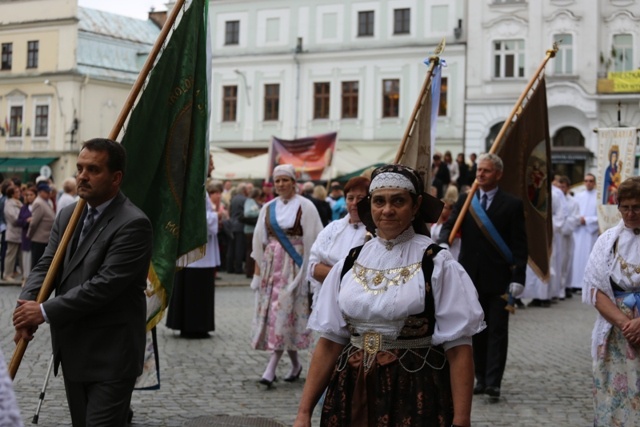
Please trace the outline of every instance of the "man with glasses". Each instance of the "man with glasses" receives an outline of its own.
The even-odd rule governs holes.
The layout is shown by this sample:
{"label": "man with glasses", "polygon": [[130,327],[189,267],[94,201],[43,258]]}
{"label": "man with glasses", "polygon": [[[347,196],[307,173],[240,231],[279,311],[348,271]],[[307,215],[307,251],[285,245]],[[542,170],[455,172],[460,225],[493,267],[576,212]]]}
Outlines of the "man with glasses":
{"label": "man with glasses", "polygon": [[591,250],[597,239],[599,229],[597,215],[596,179],[594,175],[589,173],[585,175],[584,179],[585,191],[575,195],[574,200],[578,203],[580,214],[580,221],[574,232],[574,243],[575,243],[573,255],[572,279],[570,285],[573,291],[581,291],[583,282],[584,273]]}

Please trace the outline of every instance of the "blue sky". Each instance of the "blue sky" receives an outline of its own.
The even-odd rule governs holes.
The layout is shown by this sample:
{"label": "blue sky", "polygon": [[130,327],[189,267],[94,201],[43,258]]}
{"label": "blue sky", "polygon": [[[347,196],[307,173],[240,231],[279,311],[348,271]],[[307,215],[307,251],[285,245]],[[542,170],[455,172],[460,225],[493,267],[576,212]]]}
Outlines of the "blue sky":
{"label": "blue sky", "polygon": [[78,4],[80,6],[102,10],[141,19],[147,19],[148,13],[151,7],[154,7],[156,11],[166,10],[166,0],[83,0],[79,0]]}

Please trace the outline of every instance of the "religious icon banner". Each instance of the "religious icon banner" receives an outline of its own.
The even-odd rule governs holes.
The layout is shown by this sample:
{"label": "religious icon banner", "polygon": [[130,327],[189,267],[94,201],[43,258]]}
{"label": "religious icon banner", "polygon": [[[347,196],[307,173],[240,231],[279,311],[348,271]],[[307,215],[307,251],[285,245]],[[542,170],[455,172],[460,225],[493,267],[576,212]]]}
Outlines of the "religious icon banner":
{"label": "religious icon banner", "polygon": [[633,170],[635,158],[635,147],[638,130],[634,127],[625,127],[621,128],[598,128],[597,181],[598,220],[600,233],[616,225],[621,218],[617,208],[617,189],[621,182],[627,178],[633,176]]}

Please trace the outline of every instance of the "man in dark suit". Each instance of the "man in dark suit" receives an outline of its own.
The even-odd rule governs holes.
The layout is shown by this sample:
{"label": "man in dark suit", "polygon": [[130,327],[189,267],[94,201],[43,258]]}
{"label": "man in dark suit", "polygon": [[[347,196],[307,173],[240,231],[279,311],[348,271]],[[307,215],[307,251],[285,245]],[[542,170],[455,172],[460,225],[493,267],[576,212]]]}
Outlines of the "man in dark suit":
{"label": "man in dark suit", "polygon": [[73,426],[125,426],[135,380],[142,372],[145,342],[146,304],[145,296],[146,280],[152,249],[152,231],[149,219],[120,192],[125,165],[125,150],[119,143],[105,139],[93,139],[84,143],[77,160],[78,195],[88,202],[71,241],[66,250],[61,268],[55,280],[56,296],[41,304],[34,302],[36,298],[76,204],[64,208],[56,218],[46,250],[40,261],[31,272],[20,296],[13,318],[16,333],[15,340],[23,339],[31,340],[39,324],[47,321],[50,326],[56,374],[61,363],[64,374],[64,380]]}
{"label": "man in dark suit", "polygon": [[250,189],[249,184],[245,183],[241,183],[236,186],[235,194],[231,198],[229,211],[230,217],[229,225],[233,234],[233,238],[229,243],[229,248],[226,253],[226,264],[228,273],[241,274],[245,274],[243,263],[245,259],[246,245],[244,231],[244,205],[248,197]]}
{"label": "man in dark suit", "polygon": [[[493,399],[500,398],[500,388],[507,357],[509,312],[505,309],[507,302],[501,297],[508,292],[515,298],[519,297],[524,289],[526,265],[528,256],[523,205],[521,200],[499,189],[498,182],[502,176],[503,166],[502,160],[494,154],[484,154],[479,157],[476,177],[480,190],[472,197],[477,198],[464,218],[461,227],[461,248],[459,260],[475,284],[481,305],[484,311],[487,328],[473,337],[474,358],[476,382],[473,394],[486,394]],[[458,201],[449,219],[443,226],[439,236],[439,242],[446,243],[466,198],[464,194]]]}

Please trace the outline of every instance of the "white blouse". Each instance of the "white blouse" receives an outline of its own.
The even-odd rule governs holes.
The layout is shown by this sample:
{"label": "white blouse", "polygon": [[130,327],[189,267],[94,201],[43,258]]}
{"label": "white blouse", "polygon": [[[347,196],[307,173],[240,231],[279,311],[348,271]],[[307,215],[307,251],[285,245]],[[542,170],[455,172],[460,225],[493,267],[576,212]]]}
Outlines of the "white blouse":
{"label": "white blouse", "polygon": [[326,226],[318,236],[312,247],[309,262],[308,279],[311,284],[311,288],[315,299],[322,283],[316,280],[313,276],[314,269],[317,264],[325,264],[331,266],[335,265],[339,261],[347,256],[349,249],[362,245],[364,241],[366,233],[366,228],[363,223],[351,224],[349,222],[350,217],[348,214],[340,220],[333,221]]}
{"label": "white blouse", "polygon": [[[584,303],[595,305],[595,290],[600,290],[615,303],[614,293],[609,280],[611,278],[621,289],[628,290],[640,287],[640,274],[635,271],[635,267],[640,266],[640,235],[635,235],[632,229],[625,227],[622,219],[617,225],[604,232],[597,240],[591,252],[584,275],[582,298]],[[603,344],[612,325],[598,313],[592,334],[592,356],[595,361],[598,346]],[[627,268],[623,268],[620,256],[625,262]],[[614,243],[617,249],[613,251]]]}
{"label": "white blouse", "polygon": [[[392,241],[393,246],[387,249],[387,241],[376,237],[365,244],[352,269],[347,272],[341,282],[340,276],[344,260],[339,261],[330,272],[320,290],[316,306],[311,315],[308,327],[320,333],[327,339],[343,344],[349,341],[350,336],[344,316],[354,320],[354,326],[357,332],[375,331],[394,338],[398,336],[408,316],[423,313],[425,305],[425,283],[421,265],[424,252],[433,241],[429,237],[415,234],[414,229],[410,228]],[[483,314],[474,285],[462,266],[455,261],[447,250],[442,250],[434,258],[434,269],[431,283],[435,307],[436,324],[432,340],[434,345],[444,344],[445,350],[457,345],[471,343],[471,336],[486,328]],[[381,271],[386,279],[376,285],[373,278]],[[402,266],[410,272],[405,283],[401,278]],[[362,272],[358,275],[368,280],[360,280],[353,271]]]}

